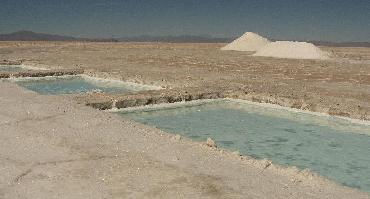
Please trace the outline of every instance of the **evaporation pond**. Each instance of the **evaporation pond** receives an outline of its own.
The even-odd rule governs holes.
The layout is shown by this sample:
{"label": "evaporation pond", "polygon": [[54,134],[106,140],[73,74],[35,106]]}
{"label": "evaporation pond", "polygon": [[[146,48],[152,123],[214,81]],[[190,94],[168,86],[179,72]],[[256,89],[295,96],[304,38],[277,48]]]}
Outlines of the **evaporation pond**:
{"label": "evaporation pond", "polygon": [[28,70],[20,66],[16,65],[0,65],[0,72],[15,72],[26,71]]}
{"label": "evaporation pond", "polygon": [[370,193],[370,125],[356,123],[340,118],[293,111],[285,109],[264,106],[246,102],[226,100],[218,100],[195,105],[180,105],[176,107],[156,108],[120,111],[118,114],[142,123],[157,127],[168,132],[179,134],[195,140],[204,141],[210,136],[221,147],[239,151],[243,154],[251,156],[258,159],[267,158],[280,165],[296,166],[302,169],[307,168],[312,171],[344,185],[361,189]]}
{"label": "evaporation pond", "polygon": [[60,94],[74,94],[90,92],[118,93],[125,93],[138,91],[143,90],[149,90],[152,88],[149,86],[118,81],[114,81],[89,77],[85,76],[61,76],[59,77],[53,77],[31,78],[23,78],[12,80],[19,85],[33,91],[37,92],[41,94],[51,95]]}

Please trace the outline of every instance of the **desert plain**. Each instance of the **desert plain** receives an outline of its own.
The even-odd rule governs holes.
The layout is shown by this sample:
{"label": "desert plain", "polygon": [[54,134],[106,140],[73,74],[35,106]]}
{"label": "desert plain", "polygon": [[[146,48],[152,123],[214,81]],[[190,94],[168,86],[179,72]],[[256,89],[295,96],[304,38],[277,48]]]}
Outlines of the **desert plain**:
{"label": "desert plain", "polygon": [[[336,184],[310,172],[271,164],[268,160],[255,160],[247,156],[240,156],[227,150],[212,147],[164,132],[85,105],[93,100],[100,101],[126,97],[106,95],[100,93],[76,96],[42,96],[10,83],[1,82],[0,87],[0,172],[0,198],[369,198],[369,194]],[[331,54],[331,60],[304,60],[252,57],[250,53],[218,50],[225,44],[122,43],[64,42],[0,42],[0,60],[4,63],[20,63],[27,66],[56,70],[73,69],[83,70],[85,74],[96,77],[108,78],[158,86],[163,89],[153,92],[144,92],[139,95],[165,95],[169,93],[215,93],[219,97],[227,97],[267,103],[365,121],[370,120],[370,48],[356,48],[320,47]]]}

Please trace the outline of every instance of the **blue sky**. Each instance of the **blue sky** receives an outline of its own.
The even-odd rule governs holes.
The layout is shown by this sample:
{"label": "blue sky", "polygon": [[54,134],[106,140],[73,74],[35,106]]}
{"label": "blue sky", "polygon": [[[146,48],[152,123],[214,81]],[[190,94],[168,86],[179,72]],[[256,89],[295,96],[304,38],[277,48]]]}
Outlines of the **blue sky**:
{"label": "blue sky", "polygon": [[7,33],[20,30],[60,34],[84,37],[113,37],[143,35],[180,35],[184,34],[201,35],[210,35],[216,37],[235,37],[247,31],[256,32],[271,38],[282,39],[308,40],[345,41],[370,41],[370,0],[0,0],[0,33]]}

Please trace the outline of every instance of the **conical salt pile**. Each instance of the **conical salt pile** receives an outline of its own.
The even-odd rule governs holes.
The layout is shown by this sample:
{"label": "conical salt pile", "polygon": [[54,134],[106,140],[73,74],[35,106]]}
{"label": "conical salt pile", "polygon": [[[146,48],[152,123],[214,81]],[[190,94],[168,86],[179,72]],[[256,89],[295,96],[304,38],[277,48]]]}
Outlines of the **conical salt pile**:
{"label": "conical salt pile", "polygon": [[256,51],[263,47],[264,46],[270,43],[271,42],[267,39],[255,33],[251,32],[247,32],[239,38],[235,40],[221,49],[221,50],[225,50],[244,51]]}
{"label": "conical salt pile", "polygon": [[258,56],[273,57],[280,58],[303,59],[329,59],[329,54],[326,52],[322,51],[322,50],[311,43],[304,42],[282,41],[277,41],[269,44],[258,50],[253,56]]}

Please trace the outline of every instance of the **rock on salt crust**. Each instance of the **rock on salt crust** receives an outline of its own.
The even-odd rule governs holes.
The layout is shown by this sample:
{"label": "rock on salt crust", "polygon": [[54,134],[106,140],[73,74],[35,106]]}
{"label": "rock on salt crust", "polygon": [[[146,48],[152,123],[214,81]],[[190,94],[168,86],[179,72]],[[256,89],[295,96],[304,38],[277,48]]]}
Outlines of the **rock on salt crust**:
{"label": "rock on salt crust", "polygon": [[272,57],[281,58],[304,59],[329,59],[329,54],[326,52],[322,51],[322,50],[311,43],[304,42],[282,41],[277,41],[269,44],[258,50],[253,56],[259,56]]}
{"label": "rock on salt crust", "polygon": [[235,40],[221,49],[221,50],[225,50],[244,51],[256,51],[263,47],[264,46],[270,43],[271,42],[267,39],[255,33],[251,32],[247,32],[239,38]]}

